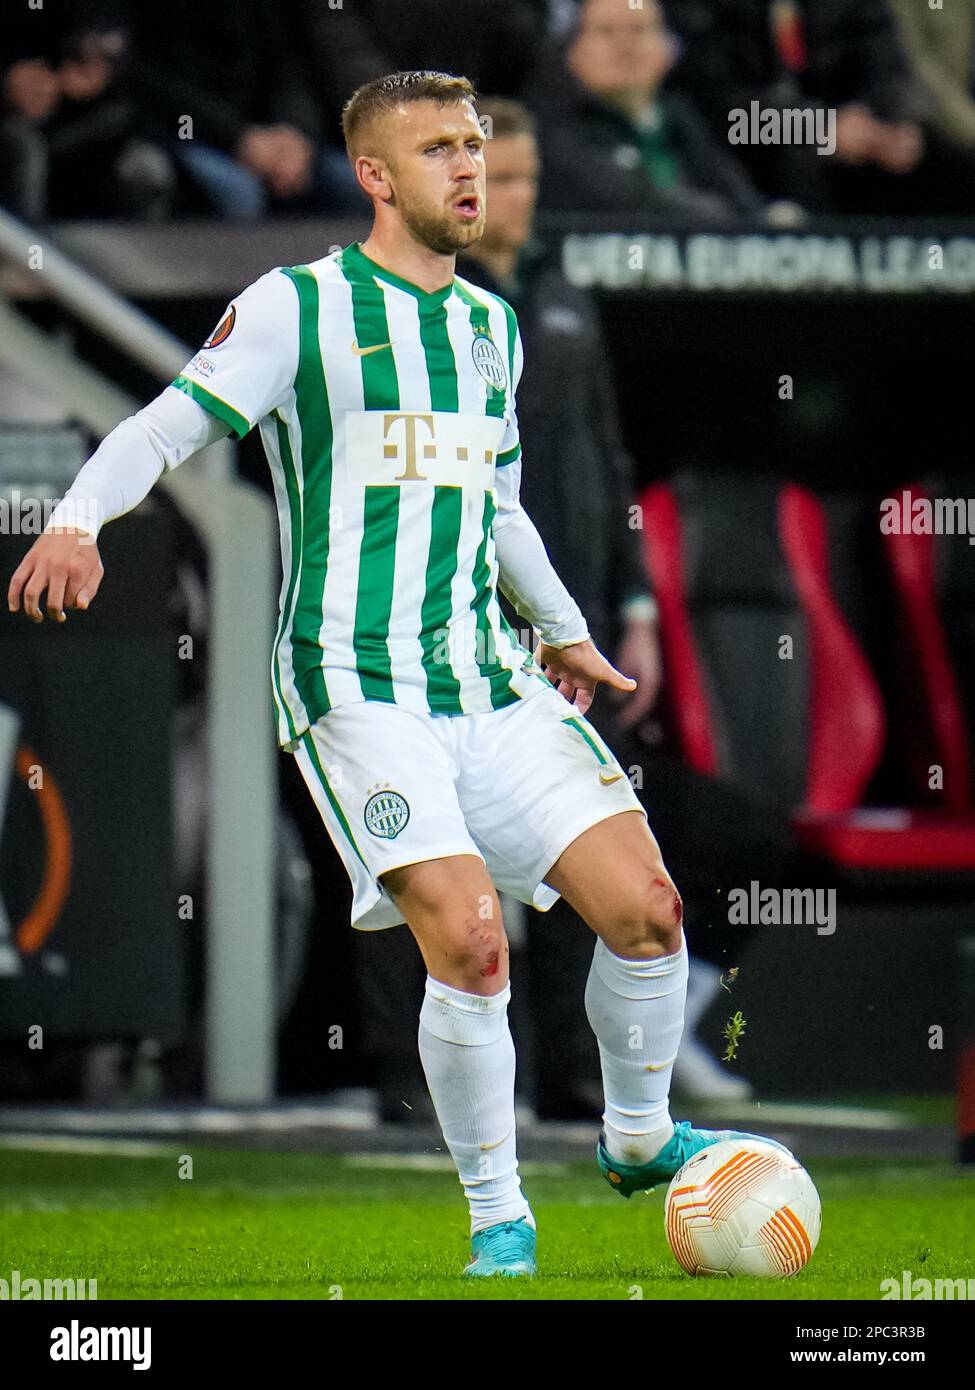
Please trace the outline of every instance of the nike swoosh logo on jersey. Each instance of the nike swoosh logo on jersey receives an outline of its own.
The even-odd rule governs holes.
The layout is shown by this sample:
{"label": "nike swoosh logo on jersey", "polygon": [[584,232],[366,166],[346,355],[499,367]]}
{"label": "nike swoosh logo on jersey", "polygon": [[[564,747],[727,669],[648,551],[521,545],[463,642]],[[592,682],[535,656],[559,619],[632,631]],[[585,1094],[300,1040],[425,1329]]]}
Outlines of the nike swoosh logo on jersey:
{"label": "nike swoosh logo on jersey", "polygon": [[599,773],[600,782],[604,785],[610,785],[624,776],[624,772],[615,770],[601,769]]}
{"label": "nike swoosh logo on jersey", "polygon": [[391,341],[386,343],[363,348],[358,345],[354,339],[351,345],[352,353],[361,357],[392,347]]}

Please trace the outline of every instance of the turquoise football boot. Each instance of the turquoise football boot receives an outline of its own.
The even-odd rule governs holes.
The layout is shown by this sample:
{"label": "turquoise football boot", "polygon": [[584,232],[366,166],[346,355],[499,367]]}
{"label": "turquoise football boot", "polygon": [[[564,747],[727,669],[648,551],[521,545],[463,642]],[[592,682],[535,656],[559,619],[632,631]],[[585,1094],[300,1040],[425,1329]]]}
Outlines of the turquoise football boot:
{"label": "turquoise football boot", "polygon": [[764,1136],[731,1130],[712,1131],[692,1128],[689,1121],[676,1122],[673,1136],[650,1163],[642,1165],[623,1164],[610,1156],[606,1149],[601,1135],[597,1143],[596,1153],[598,1165],[610,1185],[626,1199],[636,1192],[647,1191],[662,1184],[669,1184],[674,1175],[696,1152],[720,1142],[739,1140],[755,1140],[771,1145],[792,1156],[789,1150],[779,1143]]}
{"label": "turquoise football boot", "polygon": [[538,1272],[535,1255],[536,1233],[524,1217],[517,1221],[500,1223],[483,1229],[472,1236],[472,1259],[463,1272],[465,1276],[477,1278],[499,1276],[513,1277],[532,1276]]}

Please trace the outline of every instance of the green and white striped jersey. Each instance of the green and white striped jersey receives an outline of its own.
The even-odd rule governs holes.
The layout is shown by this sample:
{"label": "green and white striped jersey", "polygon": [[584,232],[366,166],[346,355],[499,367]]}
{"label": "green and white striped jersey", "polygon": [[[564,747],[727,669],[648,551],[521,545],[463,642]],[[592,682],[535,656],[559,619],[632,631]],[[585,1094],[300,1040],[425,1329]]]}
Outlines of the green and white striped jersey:
{"label": "green and white striped jersey", "polygon": [[500,708],[543,688],[529,652],[519,644],[500,611],[496,590],[498,567],[491,527],[498,503],[494,473],[520,457],[514,393],[522,370],[522,349],[514,313],[503,300],[459,278],[430,294],[371,261],[357,243],[308,265],[272,270],[235,299],[219,327],[173,384],[230,425],[239,438],[258,423],[272,474],[279,518],[283,572],[279,621],[271,659],[280,744],[292,749],[309,726],[336,706],[355,701],[388,701],[418,712],[457,714]]}

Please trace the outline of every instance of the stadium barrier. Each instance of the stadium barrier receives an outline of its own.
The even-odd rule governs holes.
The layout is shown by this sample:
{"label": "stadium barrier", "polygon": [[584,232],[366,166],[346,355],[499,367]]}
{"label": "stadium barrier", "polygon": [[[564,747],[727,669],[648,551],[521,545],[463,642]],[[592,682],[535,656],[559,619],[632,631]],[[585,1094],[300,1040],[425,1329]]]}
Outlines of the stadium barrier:
{"label": "stadium barrier", "polygon": [[[199,532],[209,551],[212,626],[208,685],[209,773],[207,831],[207,1096],[224,1103],[263,1102],[272,1097],[276,1065],[273,962],[273,868],[277,799],[267,665],[274,627],[275,535],[273,505],[255,489],[235,479],[233,446],[223,441],[161,480]],[[0,252],[6,276],[32,284],[165,383],[192,357],[192,351],[55,247],[44,235],[0,210]],[[101,437],[140,405],[23,316],[6,294],[0,292],[0,361],[32,385],[55,392],[66,412]]]}

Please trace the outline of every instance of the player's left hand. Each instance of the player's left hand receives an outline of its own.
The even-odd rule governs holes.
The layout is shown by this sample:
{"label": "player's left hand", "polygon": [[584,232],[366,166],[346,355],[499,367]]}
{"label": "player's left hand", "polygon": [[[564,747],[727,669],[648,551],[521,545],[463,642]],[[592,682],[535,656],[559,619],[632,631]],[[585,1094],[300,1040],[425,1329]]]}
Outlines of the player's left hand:
{"label": "player's left hand", "polygon": [[601,653],[590,638],[562,649],[540,643],[534,656],[546,676],[563,696],[581,713],[585,713],[592,704],[597,684],[604,683],[618,691],[631,692],[637,689],[637,682],[632,678],[622,675]]}

